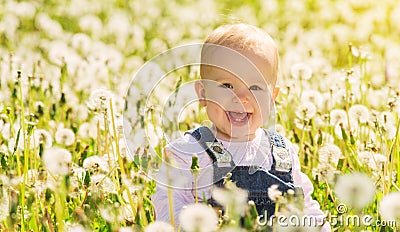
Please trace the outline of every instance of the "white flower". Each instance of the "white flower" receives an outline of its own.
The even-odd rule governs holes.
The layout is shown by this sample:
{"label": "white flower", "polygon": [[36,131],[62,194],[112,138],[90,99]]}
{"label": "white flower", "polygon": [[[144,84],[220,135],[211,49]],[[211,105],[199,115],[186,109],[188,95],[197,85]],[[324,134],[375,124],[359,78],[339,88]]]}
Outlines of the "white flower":
{"label": "white flower", "polygon": [[109,90],[100,88],[93,91],[92,92],[87,103],[89,109],[96,111],[107,108],[109,108],[110,100],[113,96],[111,92]]}
{"label": "white flower", "polygon": [[8,10],[12,12],[16,15],[23,18],[29,18],[29,19],[33,18],[36,12],[36,9],[35,4],[34,4],[30,2],[20,2],[8,1],[7,6]]}
{"label": "white flower", "polygon": [[75,136],[74,132],[70,129],[66,128],[60,128],[56,131],[55,135],[55,139],[58,144],[63,144],[67,146],[72,145],[75,141]]}
{"label": "white flower", "polygon": [[296,111],[296,115],[299,119],[308,120],[314,117],[316,113],[316,107],[313,103],[309,102],[305,102],[303,103],[297,107]]}
{"label": "white flower", "polygon": [[112,180],[107,176],[103,174],[96,174],[91,176],[91,181],[90,186],[92,191],[97,192],[99,191],[105,193],[116,193],[116,188]]}
{"label": "white flower", "polygon": [[200,232],[209,232],[217,230],[217,224],[218,218],[215,211],[210,207],[209,207],[204,204],[191,204],[182,210],[179,216],[182,228],[186,231],[191,232],[191,231]]}
{"label": "white flower", "polygon": [[156,221],[150,224],[145,228],[145,232],[173,232],[174,230],[174,228],[169,224],[165,222],[161,221]]}
{"label": "white flower", "polygon": [[232,189],[222,188],[216,188],[212,190],[212,195],[215,200],[219,203],[226,208],[227,208],[234,213],[240,215],[244,211],[247,204],[248,197],[248,193],[247,191],[237,187],[232,183],[230,182],[226,184]]}
{"label": "white flower", "polygon": [[72,47],[83,53],[85,56],[90,51],[92,42],[90,38],[87,34],[81,33],[77,33],[72,37],[71,42]]}
{"label": "white flower", "polygon": [[302,92],[301,98],[301,102],[310,102],[314,104],[316,106],[320,108],[322,107],[323,102],[323,98],[320,92],[315,90],[306,90]]}
{"label": "white flower", "polygon": [[345,124],[347,121],[347,115],[346,111],[345,111],[341,109],[332,109],[330,113],[330,125],[334,126],[340,123],[341,123]]}
{"label": "white flower", "polygon": [[72,161],[72,157],[70,152],[68,150],[61,148],[57,147],[54,147],[47,149],[44,151],[42,159],[43,159],[43,163],[48,171],[52,173],[54,175],[65,175],[69,173],[69,168]]}
{"label": "white flower", "polygon": [[330,183],[333,183],[334,179],[336,174],[341,172],[338,171],[330,165],[323,164],[319,163],[316,168],[313,168],[312,171],[312,175],[314,179],[318,178],[319,181],[323,181],[326,180]]}
{"label": "white flower", "polygon": [[381,203],[380,201],[379,211],[383,219],[388,220],[395,220],[400,223],[400,192],[392,192],[382,198]]}
{"label": "white flower", "polygon": [[340,148],[337,146],[333,144],[326,144],[326,145],[320,148],[318,154],[319,152],[319,163],[328,165],[332,165],[336,166],[337,165],[342,154]]}
{"label": "white flower", "polygon": [[278,185],[272,185],[272,186],[268,188],[268,195],[271,200],[275,202],[279,200],[282,196],[282,192],[278,190]]}
{"label": "white flower", "polygon": [[367,151],[362,151],[358,153],[358,156],[360,160],[363,164],[366,164],[374,170],[378,170],[378,171],[382,169],[382,167],[387,160],[387,157],[381,154],[374,154],[373,152]]}
{"label": "white flower", "polygon": [[0,174],[0,221],[4,221],[9,215],[9,198],[8,193],[9,179],[5,176]]}
{"label": "white flower", "polygon": [[109,170],[109,166],[107,162],[102,157],[95,155],[93,156],[88,157],[83,161],[83,165],[82,166],[87,170],[93,171],[96,172],[100,171],[101,172],[108,172]]}
{"label": "white flower", "polygon": [[338,198],[349,207],[353,207],[357,209],[362,209],[372,201],[374,197],[375,193],[375,185],[373,181],[369,177],[364,174],[360,173],[354,173],[340,176],[335,186],[335,191]]}
{"label": "white flower", "polygon": [[53,20],[45,13],[39,13],[36,17],[35,23],[38,28],[42,30],[51,38],[58,38],[62,35],[64,34],[63,31],[62,27],[57,21]]}
{"label": "white flower", "polygon": [[369,119],[370,116],[368,108],[363,105],[353,105],[349,110],[349,116],[350,120],[355,121],[362,123],[366,123]]}
{"label": "white flower", "polygon": [[93,138],[91,139],[96,139],[97,137],[97,128],[94,122],[93,121],[90,123],[87,122],[80,124],[78,131],[79,138],[80,137],[86,139]]}
{"label": "white flower", "polygon": [[96,34],[102,31],[103,27],[103,25],[100,19],[96,16],[91,14],[88,14],[80,18],[78,23],[80,28],[85,31],[88,31],[94,34]]}
{"label": "white flower", "polygon": [[43,143],[45,148],[50,148],[52,145],[52,138],[49,132],[43,129],[36,129],[33,134],[35,143],[35,146],[40,146],[38,145],[42,142]]}
{"label": "white flower", "polygon": [[297,63],[291,67],[291,74],[293,78],[298,79],[307,80],[311,78],[312,76],[312,71],[311,67],[304,63]]}

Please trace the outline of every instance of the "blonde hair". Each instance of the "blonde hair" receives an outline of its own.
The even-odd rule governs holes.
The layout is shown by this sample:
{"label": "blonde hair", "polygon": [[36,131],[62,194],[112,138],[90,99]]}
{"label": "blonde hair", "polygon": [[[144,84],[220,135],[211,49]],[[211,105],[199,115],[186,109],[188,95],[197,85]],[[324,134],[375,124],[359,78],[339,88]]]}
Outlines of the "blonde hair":
{"label": "blonde hair", "polygon": [[[208,35],[203,44],[211,44],[223,46],[237,51],[246,51],[266,59],[273,61],[272,68],[273,66],[273,71],[272,75],[274,78],[274,83],[272,83],[274,86],[277,79],[277,74],[278,70],[279,60],[278,50],[273,40],[269,34],[257,27],[247,24],[241,23],[236,24],[228,24],[220,26],[214,30],[211,34]],[[203,64],[206,51],[204,45],[201,54]],[[200,73],[203,74],[202,69],[204,69],[201,64],[200,69]]]}

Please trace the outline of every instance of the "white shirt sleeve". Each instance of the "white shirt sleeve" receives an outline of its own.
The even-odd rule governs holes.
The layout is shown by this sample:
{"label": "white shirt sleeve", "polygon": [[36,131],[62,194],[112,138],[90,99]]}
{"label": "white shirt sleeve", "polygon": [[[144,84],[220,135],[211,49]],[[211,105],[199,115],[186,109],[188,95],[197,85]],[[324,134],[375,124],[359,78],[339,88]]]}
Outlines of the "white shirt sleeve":
{"label": "white shirt sleeve", "polygon": [[[168,195],[168,186],[172,186],[170,190],[172,201],[172,210],[176,229],[179,225],[179,215],[183,206],[185,206],[194,203],[194,197],[191,190],[192,188],[192,174],[190,173],[191,157],[189,164],[187,159],[182,158],[167,150],[167,154],[171,160],[172,166],[168,165],[164,161],[158,174],[156,189],[156,192],[151,197],[156,213],[156,220],[171,223],[170,209]],[[169,177],[169,180],[164,177]]]}
{"label": "white shirt sleeve", "polygon": [[[320,226],[326,218],[326,215],[321,211],[319,203],[315,200],[312,199],[311,195],[314,190],[313,186],[308,176],[302,172],[301,173],[301,168],[297,152],[293,147],[289,141],[285,141],[289,146],[289,151],[292,155],[292,171],[294,183],[297,187],[298,186],[302,187],[304,194],[304,212],[306,216],[314,216]],[[325,222],[325,223],[321,230],[323,232],[330,232],[331,230],[329,222]]]}

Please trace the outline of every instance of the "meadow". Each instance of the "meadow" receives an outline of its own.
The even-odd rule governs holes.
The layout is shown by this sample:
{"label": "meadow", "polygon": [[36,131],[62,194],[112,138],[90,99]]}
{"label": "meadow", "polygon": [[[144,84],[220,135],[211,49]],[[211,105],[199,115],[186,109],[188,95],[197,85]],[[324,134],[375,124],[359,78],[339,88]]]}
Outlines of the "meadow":
{"label": "meadow", "polygon": [[[174,137],[207,121],[206,114],[197,104],[181,107],[191,96],[179,95],[182,85],[198,78],[198,66],[178,68],[172,63],[153,63],[140,79],[137,75],[145,63],[178,46],[200,43],[216,27],[224,23],[243,22],[258,26],[270,34],[278,45],[280,57],[279,80],[281,91],[276,102],[275,129],[289,139],[297,148],[303,172],[309,176],[315,188],[313,196],[319,203],[334,231],[400,231],[400,137],[399,133],[400,91],[400,7],[397,0],[264,0],[203,1],[121,0],[56,0],[21,1],[1,0],[0,21],[0,231],[174,231],[168,223],[154,222],[154,211],[150,197],[155,190],[156,183],[149,174],[158,169],[162,161],[165,136]],[[265,229],[256,218],[252,204],[245,202],[246,216],[243,228],[239,228],[238,216],[235,212],[222,218],[203,204],[189,206],[181,216],[187,223],[180,225],[186,231],[261,231]],[[273,228],[277,231],[317,231],[317,228],[289,226]],[[293,204],[290,198],[281,198],[279,202],[289,210]],[[157,82],[158,88],[149,97],[149,84]],[[183,62],[188,54],[181,52],[173,62]],[[163,81],[156,81],[172,67],[176,68]],[[242,196],[241,191],[231,186],[228,194]],[[301,206],[290,213],[302,216]],[[171,111],[164,111],[166,98]],[[211,224],[209,220],[218,220],[218,224]],[[242,200],[233,197],[233,202]]]}

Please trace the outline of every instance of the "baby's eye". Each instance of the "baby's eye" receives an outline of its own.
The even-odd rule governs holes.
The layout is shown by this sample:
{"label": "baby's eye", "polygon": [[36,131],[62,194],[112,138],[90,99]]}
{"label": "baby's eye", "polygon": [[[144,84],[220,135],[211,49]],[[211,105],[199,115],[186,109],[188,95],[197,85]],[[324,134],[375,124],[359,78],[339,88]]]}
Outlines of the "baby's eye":
{"label": "baby's eye", "polygon": [[249,89],[252,90],[262,90],[262,88],[257,85],[252,85],[254,86],[250,86]]}
{"label": "baby's eye", "polygon": [[227,88],[232,89],[233,87],[233,85],[229,83],[224,83],[220,85],[220,87],[225,88]]}

